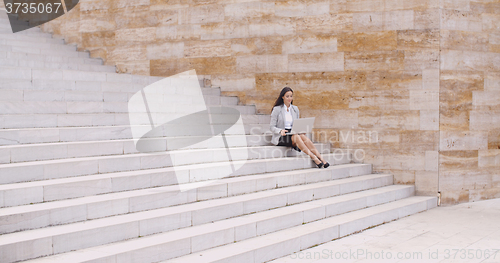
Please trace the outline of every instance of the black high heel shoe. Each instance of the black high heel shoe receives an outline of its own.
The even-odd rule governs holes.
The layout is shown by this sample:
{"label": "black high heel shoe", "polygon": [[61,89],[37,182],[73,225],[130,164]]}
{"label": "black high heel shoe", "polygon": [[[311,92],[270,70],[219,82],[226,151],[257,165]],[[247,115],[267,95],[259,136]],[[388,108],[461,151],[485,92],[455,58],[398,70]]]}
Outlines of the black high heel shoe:
{"label": "black high heel shoe", "polygon": [[323,166],[323,168],[326,168],[330,166],[330,165],[327,161]]}
{"label": "black high heel shoe", "polygon": [[[322,168],[324,165],[324,163],[319,160],[320,159],[316,157],[316,161],[317,160],[321,162],[318,164],[314,163],[316,164],[318,168]],[[313,161],[315,161],[314,159]]]}

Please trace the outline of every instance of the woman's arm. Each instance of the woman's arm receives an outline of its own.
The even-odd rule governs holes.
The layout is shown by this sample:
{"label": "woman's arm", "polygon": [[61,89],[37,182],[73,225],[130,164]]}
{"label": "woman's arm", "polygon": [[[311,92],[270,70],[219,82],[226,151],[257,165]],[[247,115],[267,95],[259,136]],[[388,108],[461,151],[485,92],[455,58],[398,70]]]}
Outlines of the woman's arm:
{"label": "woman's arm", "polygon": [[279,112],[280,111],[276,108],[273,108],[271,115],[270,128],[271,132],[275,134],[279,134],[282,129],[277,127],[277,120]]}

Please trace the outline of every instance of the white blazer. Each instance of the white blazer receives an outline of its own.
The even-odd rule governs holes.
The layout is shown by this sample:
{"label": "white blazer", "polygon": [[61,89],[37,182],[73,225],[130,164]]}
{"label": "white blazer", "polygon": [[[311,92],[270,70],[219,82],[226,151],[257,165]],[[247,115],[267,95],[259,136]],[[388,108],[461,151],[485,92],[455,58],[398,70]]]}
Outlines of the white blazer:
{"label": "white blazer", "polygon": [[[285,125],[284,123],[285,119],[284,112],[286,106],[283,104],[283,105],[274,107],[271,114],[270,129],[272,133],[272,137],[271,142],[275,145],[279,144],[280,132],[281,130],[285,129]],[[301,116],[300,115],[298,107],[292,104],[290,105],[293,120],[297,119]]]}

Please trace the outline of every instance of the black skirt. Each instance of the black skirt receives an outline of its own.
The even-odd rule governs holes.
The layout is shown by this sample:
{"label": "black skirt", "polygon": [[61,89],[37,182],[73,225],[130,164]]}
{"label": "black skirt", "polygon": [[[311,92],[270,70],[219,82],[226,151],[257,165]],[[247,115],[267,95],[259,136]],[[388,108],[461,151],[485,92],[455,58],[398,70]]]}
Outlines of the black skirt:
{"label": "black skirt", "polygon": [[[280,136],[279,141],[277,145],[278,146],[282,146],[293,147],[292,140],[292,135],[286,135],[284,136]],[[291,129],[285,129],[287,133],[291,131]]]}

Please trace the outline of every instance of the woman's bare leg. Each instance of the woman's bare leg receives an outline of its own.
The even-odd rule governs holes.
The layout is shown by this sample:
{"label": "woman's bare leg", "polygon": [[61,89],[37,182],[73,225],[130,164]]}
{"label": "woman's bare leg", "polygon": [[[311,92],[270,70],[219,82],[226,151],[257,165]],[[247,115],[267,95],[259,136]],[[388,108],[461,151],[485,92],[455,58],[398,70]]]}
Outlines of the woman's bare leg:
{"label": "woman's bare leg", "polygon": [[301,150],[306,154],[310,156],[313,161],[317,158],[319,162],[321,162],[307,146],[302,139],[300,135],[295,134],[293,135],[292,136],[292,143],[294,144]]}
{"label": "woman's bare leg", "polygon": [[323,163],[327,163],[326,162],[322,157],[320,153],[314,145],[312,141],[304,134],[300,134],[300,137],[309,150],[313,152],[313,154],[317,156]]}

